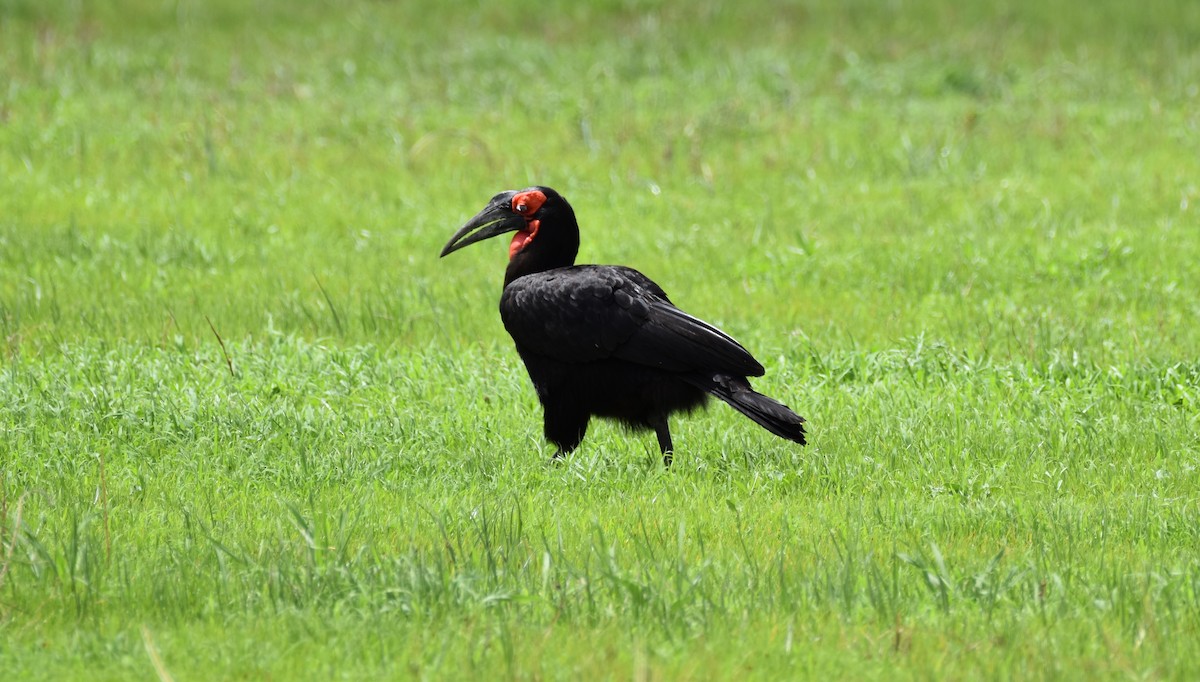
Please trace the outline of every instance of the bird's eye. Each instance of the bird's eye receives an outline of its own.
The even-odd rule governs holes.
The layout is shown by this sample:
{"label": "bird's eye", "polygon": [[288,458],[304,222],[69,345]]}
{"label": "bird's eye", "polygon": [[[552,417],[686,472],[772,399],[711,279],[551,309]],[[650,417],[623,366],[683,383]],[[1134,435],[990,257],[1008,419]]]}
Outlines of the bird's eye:
{"label": "bird's eye", "polygon": [[528,190],[515,195],[511,200],[511,210],[523,216],[529,217],[538,213],[542,206],[546,200],[545,194],[538,190]]}

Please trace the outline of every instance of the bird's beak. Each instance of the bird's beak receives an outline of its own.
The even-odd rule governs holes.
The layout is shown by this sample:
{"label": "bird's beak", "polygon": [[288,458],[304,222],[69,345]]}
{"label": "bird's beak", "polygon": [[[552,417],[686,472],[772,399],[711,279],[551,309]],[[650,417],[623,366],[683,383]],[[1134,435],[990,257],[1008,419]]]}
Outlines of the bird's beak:
{"label": "bird's beak", "polygon": [[468,245],[506,233],[526,229],[527,223],[523,217],[513,212],[510,207],[511,196],[504,198],[502,194],[496,198],[492,202],[458,230],[442,250],[439,257],[443,257]]}

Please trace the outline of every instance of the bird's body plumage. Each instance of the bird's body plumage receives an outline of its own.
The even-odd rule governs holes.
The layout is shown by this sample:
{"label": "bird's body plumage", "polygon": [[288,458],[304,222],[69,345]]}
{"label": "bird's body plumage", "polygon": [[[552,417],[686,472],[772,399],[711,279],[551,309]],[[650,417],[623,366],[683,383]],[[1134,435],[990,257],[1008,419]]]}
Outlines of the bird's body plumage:
{"label": "bird's body plumage", "polygon": [[[442,254],[502,232],[516,231],[500,304],[501,317],[527,369],[544,409],[545,437],[557,446],[556,458],[575,449],[583,439],[591,416],[615,419],[632,428],[655,430],[665,462],[669,464],[673,448],[667,423],[671,414],[691,411],[705,404],[709,395],[715,395],[777,435],[804,444],[803,419],[783,405],[752,390],[746,377],[763,375],[765,369],[740,344],[719,329],[678,309],[654,281],[627,266],[573,265],[578,246],[578,228],[571,206],[551,189],[540,187],[497,195],[486,209],[455,235]],[[529,213],[521,224],[503,212],[506,202],[514,214]]]}

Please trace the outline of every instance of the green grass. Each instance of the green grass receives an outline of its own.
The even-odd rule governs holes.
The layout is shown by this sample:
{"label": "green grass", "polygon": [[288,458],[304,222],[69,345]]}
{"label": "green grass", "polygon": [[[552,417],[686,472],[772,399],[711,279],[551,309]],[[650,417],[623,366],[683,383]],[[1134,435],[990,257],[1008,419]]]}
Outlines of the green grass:
{"label": "green grass", "polygon": [[[1189,2],[1012,3],[548,3],[536,12],[518,3],[414,3],[58,2],[0,0],[0,653],[0,676],[27,679],[615,678],[1192,679],[1200,675],[1200,223],[1200,6]],[[813,442],[804,449],[775,439],[723,406],[675,422],[676,466],[663,472],[652,440],[601,423],[565,465],[549,467],[535,396],[495,312],[505,249],[489,243],[437,260],[442,243],[495,192],[537,183],[555,186],[573,202],[584,228],[583,261],[631,264],[660,282],[678,304],[739,337],[769,368],[757,385],[809,417]]]}

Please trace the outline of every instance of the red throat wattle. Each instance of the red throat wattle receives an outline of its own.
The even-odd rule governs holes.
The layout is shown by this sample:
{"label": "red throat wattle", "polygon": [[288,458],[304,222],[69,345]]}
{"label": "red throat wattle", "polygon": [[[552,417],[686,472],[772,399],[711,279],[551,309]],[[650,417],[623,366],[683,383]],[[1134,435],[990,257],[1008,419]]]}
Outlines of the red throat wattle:
{"label": "red throat wattle", "polygon": [[510,260],[514,257],[535,237],[540,225],[538,220],[528,221],[526,229],[521,230],[516,233],[510,243],[509,250],[509,254]]}

